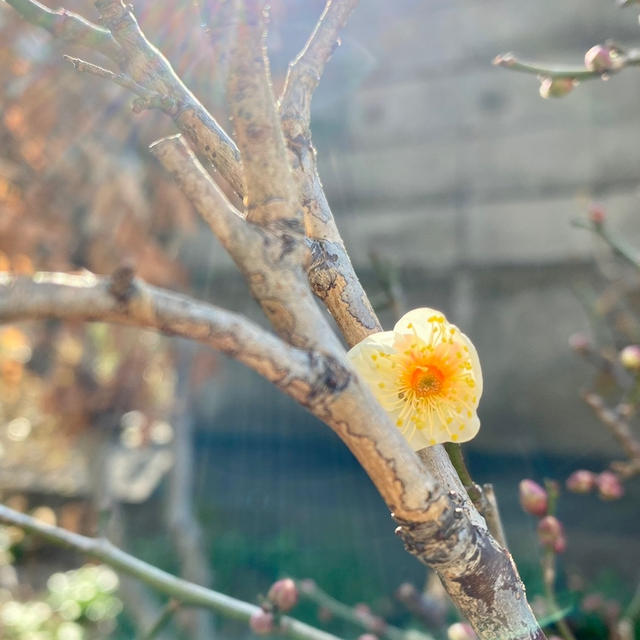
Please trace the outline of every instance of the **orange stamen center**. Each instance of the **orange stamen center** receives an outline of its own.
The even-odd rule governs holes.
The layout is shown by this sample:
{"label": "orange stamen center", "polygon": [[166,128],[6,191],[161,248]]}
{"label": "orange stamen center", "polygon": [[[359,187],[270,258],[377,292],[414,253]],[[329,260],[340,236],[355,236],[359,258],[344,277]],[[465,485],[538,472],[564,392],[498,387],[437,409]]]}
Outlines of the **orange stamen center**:
{"label": "orange stamen center", "polygon": [[410,382],[410,386],[414,392],[418,397],[428,397],[438,394],[442,388],[444,380],[444,374],[438,369],[430,365],[422,365],[415,368],[411,375]]}

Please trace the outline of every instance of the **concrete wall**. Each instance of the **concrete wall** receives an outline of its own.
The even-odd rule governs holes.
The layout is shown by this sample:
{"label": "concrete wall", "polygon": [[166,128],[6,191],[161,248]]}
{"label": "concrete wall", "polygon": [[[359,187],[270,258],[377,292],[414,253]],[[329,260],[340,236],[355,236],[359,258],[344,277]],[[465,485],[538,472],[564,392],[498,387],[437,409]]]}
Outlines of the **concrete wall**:
{"label": "concrete wall", "polygon": [[[483,1],[431,2],[371,0],[359,6],[322,81],[314,105],[314,127],[323,181],[354,262],[374,295],[377,285],[371,275],[369,252],[373,249],[400,268],[409,307],[430,305],[441,308],[475,340],[482,358],[487,386],[480,410],[485,427],[471,447],[494,451],[547,451],[574,455],[617,455],[617,449],[578,398],[578,388],[588,382],[591,370],[566,347],[569,334],[589,327],[575,291],[582,286],[601,288],[604,280],[591,259],[602,251],[587,232],[571,227],[571,219],[585,216],[587,204],[593,196],[606,205],[612,226],[629,241],[640,240],[640,220],[638,215],[640,88],[632,69],[606,82],[586,82],[563,100],[541,100],[536,78],[491,67],[491,58],[509,49],[527,59],[580,63],[586,49],[609,36],[630,44],[637,35],[636,12],[595,0]],[[291,3],[287,32],[276,19],[273,51],[275,75],[299,46],[322,3]],[[222,396],[234,405],[233,393],[244,394],[235,372]],[[286,433],[300,429],[269,411],[269,420]],[[287,410],[264,390],[255,402]],[[230,293],[220,279],[210,284],[220,300]],[[208,257],[208,270],[218,263],[220,252]]]}

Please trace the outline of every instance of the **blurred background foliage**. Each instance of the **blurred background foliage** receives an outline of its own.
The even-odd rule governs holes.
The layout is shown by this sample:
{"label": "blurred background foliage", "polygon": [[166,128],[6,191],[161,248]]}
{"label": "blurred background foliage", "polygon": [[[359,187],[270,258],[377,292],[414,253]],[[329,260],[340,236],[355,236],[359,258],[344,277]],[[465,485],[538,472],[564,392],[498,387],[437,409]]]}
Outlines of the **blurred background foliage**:
{"label": "blurred background foliage", "polygon": [[[441,307],[478,345],[487,386],[479,411],[484,425],[479,438],[465,447],[475,480],[495,484],[510,544],[528,590],[543,617],[550,612],[544,602],[536,524],[518,505],[518,482],[524,477],[566,479],[576,468],[601,472],[624,453],[579,391],[594,393],[608,410],[623,409],[636,436],[637,371],[618,363],[620,349],[640,341],[637,265],[620,255],[594,224],[640,248],[637,118],[639,90],[631,71],[609,81],[582,85],[561,103],[539,100],[535,79],[489,68],[493,55],[510,48],[530,57],[579,62],[589,46],[609,36],[631,44],[637,36],[636,14],[605,2],[551,2],[374,0],[357,9],[314,99],[314,135],[327,192],[355,263],[388,326],[400,307]],[[425,570],[402,550],[384,505],[357,464],[332,433],[248,371],[204,349],[128,328],[43,322],[0,327],[0,490],[5,503],[85,535],[105,534],[131,552],[163,568],[255,603],[281,575],[313,579],[323,590],[351,606],[361,602],[398,627],[422,624],[395,595],[401,584],[425,585]],[[104,63],[98,56],[56,42],[1,3],[0,14],[0,270],[21,273],[88,269],[102,274],[130,261],[144,280],[196,295],[264,322],[239,277],[178,190],[145,151],[149,142],[172,131],[169,121],[156,112],[130,113],[131,98],[119,87],[74,72],[61,58],[64,52]],[[162,599],[123,579],[120,584],[105,567],[80,567],[85,560],[9,529],[1,530],[0,627],[8,639],[129,638],[152,625],[162,611]],[[558,572],[558,598],[579,638],[610,638],[639,581],[640,534],[638,482],[630,478],[619,501],[602,502],[595,490],[587,495],[562,494],[557,507],[569,541]],[[210,35],[200,24],[216,29],[216,3],[139,1],[133,4],[143,28],[214,115],[225,122],[223,65],[212,65]],[[287,64],[304,42],[325,3],[273,0],[270,48],[275,86],[281,86]],[[209,638],[212,617],[179,611],[159,637]],[[304,597],[294,614],[346,637],[357,637],[359,630]],[[248,628],[219,619],[220,637],[248,637]],[[439,638],[456,615],[450,609],[429,628]],[[64,6],[93,18],[86,3],[70,0]],[[430,586],[428,607],[442,597]],[[571,226],[579,218],[591,231]],[[193,541],[185,552],[176,541]]]}

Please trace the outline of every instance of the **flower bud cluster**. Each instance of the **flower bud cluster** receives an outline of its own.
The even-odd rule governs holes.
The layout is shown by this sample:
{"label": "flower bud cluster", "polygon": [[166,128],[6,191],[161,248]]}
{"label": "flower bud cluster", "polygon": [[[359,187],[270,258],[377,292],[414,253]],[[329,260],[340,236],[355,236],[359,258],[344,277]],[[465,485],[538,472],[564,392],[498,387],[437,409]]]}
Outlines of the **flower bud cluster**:
{"label": "flower bud cluster", "polygon": [[292,609],[298,603],[298,590],[295,582],[290,577],[276,581],[270,588],[267,597],[263,602],[260,609],[252,614],[249,621],[249,625],[252,631],[259,635],[266,635],[272,633],[278,629],[279,615]]}
{"label": "flower bud cluster", "polygon": [[604,500],[615,500],[621,498],[624,493],[624,488],[618,476],[614,473],[610,471],[604,471],[598,474],[583,469],[572,472],[566,482],[567,489],[572,492],[585,494],[595,490],[597,491],[600,498]]}
{"label": "flower bud cluster", "polygon": [[[537,530],[539,540],[542,546],[552,550],[556,553],[561,553],[565,551],[567,543],[562,524],[555,516],[549,513],[550,500],[548,491],[537,483],[529,479],[525,479],[520,482],[519,489],[520,502],[524,511],[536,517],[540,518]],[[556,483],[548,483],[547,485],[552,494],[557,494],[558,488]]]}

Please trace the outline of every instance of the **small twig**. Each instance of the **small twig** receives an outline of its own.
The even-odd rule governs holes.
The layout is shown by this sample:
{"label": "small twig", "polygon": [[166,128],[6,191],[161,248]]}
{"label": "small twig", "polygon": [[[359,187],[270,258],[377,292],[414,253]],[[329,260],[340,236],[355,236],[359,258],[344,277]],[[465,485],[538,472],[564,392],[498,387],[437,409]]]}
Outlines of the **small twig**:
{"label": "small twig", "polygon": [[331,56],[340,43],[339,34],[359,0],[327,0],[324,10],[317,23],[304,48],[290,64],[279,102],[279,108],[283,121],[296,120],[305,138],[310,139],[311,98],[317,87],[326,65]]}
{"label": "small twig", "polygon": [[582,398],[600,420],[608,429],[621,446],[630,461],[635,461],[640,460],[640,442],[634,436],[627,421],[617,412],[606,407],[601,397],[594,393],[588,392],[582,394]]}
{"label": "small twig", "polygon": [[622,479],[628,479],[636,475],[640,474],[640,458],[627,461],[613,461],[610,465],[611,470],[618,474]]}
{"label": "small twig", "polygon": [[163,609],[161,611],[157,619],[147,631],[142,635],[141,640],[154,640],[158,635],[161,632],[171,619],[176,611],[180,608],[181,604],[177,599],[170,599]]}
{"label": "small twig", "polygon": [[636,268],[640,268],[640,256],[638,252],[627,246],[618,238],[614,235],[610,233],[606,224],[598,224],[580,219],[572,220],[573,226],[591,231],[602,239],[610,246],[614,253],[624,259]]}
{"label": "small twig", "polygon": [[559,616],[554,623],[565,640],[576,640],[564,617],[560,615],[561,611],[556,599],[555,589],[556,571],[556,555],[553,550],[546,548],[544,552],[542,560],[543,579],[546,597],[549,608],[549,613],[551,617]]}
{"label": "small twig", "polygon": [[[326,608],[334,615],[380,637],[390,640],[406,640],[408,633],[397,627],[387,624],[385,620],[367,611],[361,612],[337,600],[319,588],[313,580],[302,580],[297,582],[300,593],[320,607]],[[412,630],[411,638],[417,640],[432,640],[432,636]]]}
{"label": "small twig", "polygon": [[489,529],[500,544],[506,549],[508,549],[507,541],[505,532],[501,518],[498,504],[493,485],[489,483],[481,485],[486,502],[483,514],[487,523]]}
{"label": "small twig", "polygon": [[160,94],[150,90],[139,84],[129,76],[123,73],[115,73],[109,70],[84,60],[66,55],[62,57],[71,63],[77,71],[88,73],[112,82],[135,93],[138,97],[135,99],[132,107],[134,112],[139,113],[145,109],[158,108],[169,114],[175,113],[176,107],[175,100],[170,96]]}
{"label": "small twig", "polygon": [[[260,607],[237,599],[222,593],[211,590],[178,578],[123,551],[104,539],[89,538],[43,522],[0,504],[0,522],[16,526],[27,532],[38,536],[54,544],[71,549],[102,561],[121,572],[134,577],[159,591],[168,595],[186,605],[208,608],[228,617],[245,622],[249,621],[251,615],[260,611]],[[281,617],[279,631],[287,637],[302,640],[339,640],[332,635],[289,617]]]}
{"label": "small twig", "polygon": [[123,87],[132,91],[138,95],[146,98],[152,93],[141,85],[137,83],[129,76],[123,73],[115,73],[98,65],[89,62],[82,59],[63,54],[63,59],[69,62],[73,65],[74,69],[80,72],[88,73],[104,79],[107,79]]}
{"label": "small twig", "polygon": [[25,20],[48,31],[55,37],[63,41],[88,47],[100,52],[118,63],[123,62],[125,55],[123,50],[113,37],[109,30],[95,24],[75,13],[63,9],[53,10],[34,0],[6,0]]}
{"label": "small twig", "polygon": [[483,494],[482,488],[474,482],[466,465],[462,451],[461,445],[456,443],[446,442],[444,446],[453,466],[458,474],[459,478],[473,503],[482,515],[486,506],[486,501]]}
{"label": "small twig", "polygon": [[615,66],[605,71],[591,70],[584,67],[547,67],[543,65],[521,61],[512,53],[501,54],[495,57],[493,61],[494,65],[512,70],[536,75],[540,77],[555,79],[564,79],[581,80],[600,79],[604,76],[609,76],[620,71],[626,67],[640,65],[640,49],[633,49],[623,52],[619,55]]}

